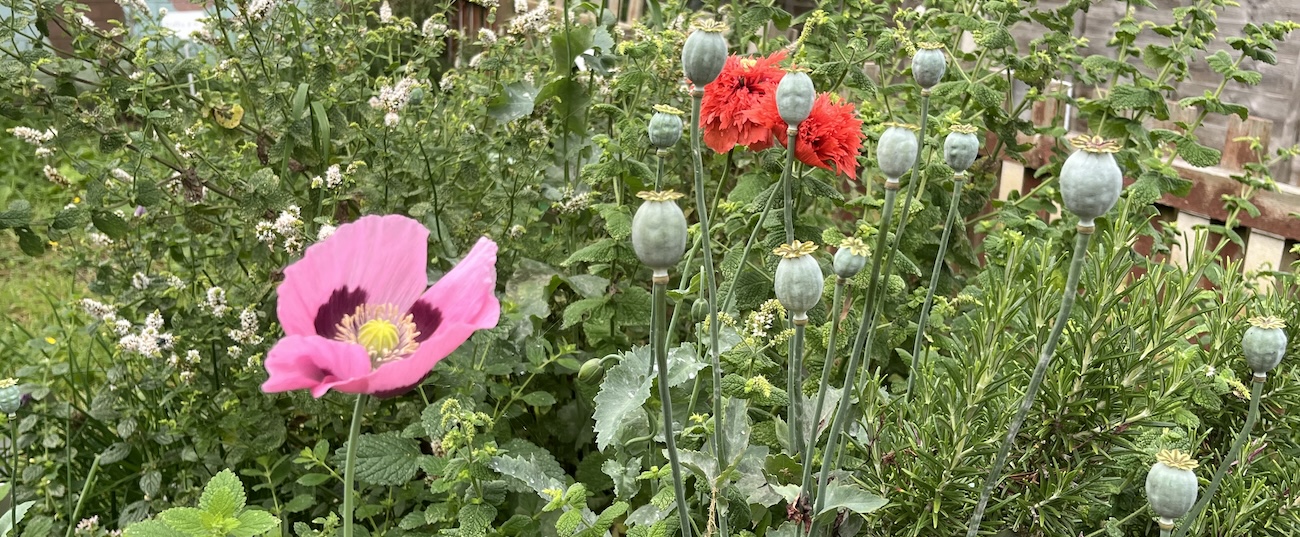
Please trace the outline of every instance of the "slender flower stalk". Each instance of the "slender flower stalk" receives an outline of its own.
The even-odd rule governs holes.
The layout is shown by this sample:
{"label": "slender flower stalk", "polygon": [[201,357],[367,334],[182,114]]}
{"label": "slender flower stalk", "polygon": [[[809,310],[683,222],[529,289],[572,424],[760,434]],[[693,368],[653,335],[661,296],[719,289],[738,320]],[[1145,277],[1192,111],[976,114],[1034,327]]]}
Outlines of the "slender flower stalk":
{"label": "slender flower stalk", "polygon": [[343,537],[354,537],[354,524],[353,515],[355,506],[354,489],[354,484],[357,443],[360,431],[363,412],[367,396],[366,394],[358,394],[355,402],[346,451],[344,479],[343,532]]}
{"label": "slender flower stalk", "polygon": [[792,179],[798,130],[797,126],[792,126],[787,129],[788,139],[786,161],[782,179],[784,194],[784,218],[785,242],[789,243],[795,241],[793,222],[793,208]]}
{"label": "slender flower stalk", "polygon": [[824,409],[836,347],[836,342],[840,321],[839,312],[843,306],[843,292],[847,279],[837,276],[831,309],[832,324],[827,341],[827,350],[822,371],[817,400],[811,417],[812,427],[804,454],[803,473],[801,481],[800,498],[806,500],[810,489],[815,447],[818,436],[818,426],[821,415]]}
{"label": "slender flower stalk", "polygon": [[[833,459],[832,454],[836,452],[839,438],[843,432],[848,418],[851,395],[854,391],[854,384],[869,326],[874,320],[874,315],[869,310],[879,286],[879,277],[882,258],[879,254],[885,247],[888,235],[887,231],[892,221],[895,202],[899,185],[897,178],[888,178],[885,184],[885,197],[875,249],[872,257],[871,274],[864,301],[868,309],[863,315],[854,343],[846,369],[845,382],[840,400],[833,418],[818,478],[814,513],[820,512],[825,503],[825,492]],[[813,526],[814,534],[818,525]]]}
{"label": "slender flower stalk", "polygon": [[[71,516],[68,520],[73,521],[80,520],[80,516],[84,502],[88,496],[96,478],[99,469],[101,456],[97,455],[94,459],[89,472],[86,478],[74,509]],[[71,537],[74,533],[75,525],[69,523],[64,537]]]}
{"label": "slender flower stalk", "polygon": [[651,345],[658,373],[659,390],[664,420],[664,437],[672,474],[677,507],[683,537],[692,537],[690,514],[686,496],[675,438],[670,388],[668,378],[668,370],[666,340],[664,325],[666,314],[666,291],[668,276],[654,276],[653,285],[652,320]]}
{"label": "slender flower stalk", "polygon": [[965,171],[954,174],[954,182],[950,208],[947,215],[926,296],[922,305],[912,352],[911,364],[909,370],[907,386],[904,401],[910,401],[918,371],[920,355],[925,351],[925,335],[928,324],[930,312],[941,272],[944,265],[946,253],[966,178]]}
{"label": "slender flower stalk", "polygon": [[[917,149],[912,163],[909,183],[898,225],[886,256],[882,278],[887,283],[893,274],[893,267],[900,244],[910,217],[912,201],[916,195],[920,183],[919,168],[923,151]],[[869,351],[859,374],[860,378],[858,382],[859,387],[866,386],[871,364],[870,352],[876,331],[875,317],[883,307],[884,294],[880,293],[875,296],[876,303],[868,302],[867,307],[871,310],[872,321],[869,325],[865,348]],[[930,98],[930,89],[922,89],[921,112],[918,131],[919,135],[919,149],[924,148]],[[837,460],[844,456],[842,452],[837,455]]]}
{"label": "slender flower stalk", "polygon": [[944,159],[946,164],[954,170],[954,189],[950,200],[951,204],[945,222],[926,297],[922,306],[910,365],[905,401],[910,401],[918,373],[919,360],[924,351],[925,335],[935,292],[944,263],[953,225],[956,218],[966,178],[966,170],[971,166],[978,155],[979,139],[975,134],[979,131],[973,126],[957,124],[952,126],[944,144]]}
{"label": "slender flower stalk", "polygon": [[1077,295],[1077,290],[1088,248],[1095,226],[1080,224],[1059,312],[1033,373],[1023,400],[1015,415],[987,476],[978,502],[968,526],[967,537],[976,537],[986,508],[991,495],[999,480],[1011,447],[1030,409],[1043,382],[1047,370],[1071,312]]}
{"label": "slender flower stalk", "polygon": [[1182,537],[1188,534],[1201,514],[1205,511],[1216,492],[1228,470],[1236,461],[1238,455],[1249,438],[1254,425],[1258,419],[1263,387],[1266,377],[1257,373],[1253,378],[1249,409],[1245,423],[1235,438],[1229,449],[1225,454],[1204,494],[1183,519],[1173,537]]}

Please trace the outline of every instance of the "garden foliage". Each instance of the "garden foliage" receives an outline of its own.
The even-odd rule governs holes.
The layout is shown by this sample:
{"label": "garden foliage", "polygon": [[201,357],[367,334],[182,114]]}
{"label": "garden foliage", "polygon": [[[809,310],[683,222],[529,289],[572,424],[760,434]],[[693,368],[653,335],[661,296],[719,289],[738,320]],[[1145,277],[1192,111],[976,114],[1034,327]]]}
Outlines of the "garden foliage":
{"label": "garden foliage", "polygon": [[[1054,98],[1076,106],[1084,133],[1111,139],[1128,184],[1115,208],[1098,218],[1072,314],[980,527],[997,535],[1156,535],[1142,486],[1158,452],[1178,448],[1212,470],[1244,420],[1251,390],[1240,344],[1248,316],[1273,315],[1285,319],[1292,350],[1266,383],[1255,430],[1192,535],[1292,535],[1300,525],[1299,403],[1300,282],[1286,272],[1266,294],[1214,245],[1175,249],[1177,237],[1157,220],[1156,200],[1189,191],[1173,163],[1213,166],[1220,156],[1196,134],[1207,116],[1250,113],[1222,96],[1229,85],[1255,86],[1294,22],[1254,22],[1239,35],[1221,35],[1216,14],[1235,8],[1229,0],[1197,0],[1172,10],[1174,23],[1150,23],[1151,2],[1130,0],[1103,54],[1087,55],[1073,27],[1089,1],[939,0],[918,11],[898,2],[824,1],[808,12],[788,13],[782,1],[704,2],[699,11],[651,0],[643,19],[623,24],[597,3],[515,3],[513,19],[493,0],[480,2],[490,28],[459,27],[451,0],[216,0],[200,33],[179,37],[139,0],[124,0],[128,21],[94,26],[75,2],[10,0],[0,22],[0,245],[5,279],[8,323],[0,327],[1,370],[29,397],[5,420],[4,467],[22,517],[16,535],[80,534],[325,536],[339,533],[351,395],[262,392],[267,352],[284,333],[277,318],[277,288],[303,250],[365,214],[403,214],[427,227],[430,283],[445,275],[482,235],[497,241],[498,325],[476,333],[407,394],[370,402],[356,446],[356,523],[364,534],[396,536],[667,536],[688,522],[700,536],[726,526],[734,536],[794,536],[812,518],[838,535],[952,535],[962,533],[1059,307],[1078,219],[1060,211],[1059,175],[1075,133],[1023,119],[1035,103]],[[787,387],[791,327],[772,289],[785,232],[781,183],[787,135],[761,97],[706,106],[703,168],[712,229],[695,226],[668,288],[667,376],[657,377],[650,347],[651,270],[639,262],[630,237],[639,191],[666,189],[695,193],[689,138],[657,152],[646,130],[657,104],[691,110],[680,50],[696,18],[725,22],[731,67],[763,68],[770,78],[803,66],[819,94],[808,122],[823,118],[823,152],[799,150],[792,180],[793,237],[827,246],[812,254],[826,275],[822,296],[808,312],[800,398]],[[853,327],[866,311],[867,271],[845,280],[843,307],[835,309],[831,252],[847,237],[876,245],[885,206],[877,143],[888,122],[920,124],[921,94],[911,71],[917,50],[943,50],[948,68],[932,89],[918,163],[915,200],[892,209],[909,218],[882,292],[866,371],[845,371],[853,330],[828,337],[834,315]],[[805,462],[798,439],[826,428],[841,397],[854,403],[821,513],[797,501]],[[981,131],[981,156],[967,172],[946,263],[934,264],[952,196],[953,172],[943,159],[944,137],[959,123]],[[1220,245],[1240,241],[1235,215],[1257,213],[1251,194],[1274,186],[1267,166],[1294,153],[1261,151],[1237,176],[1241,194],[1223,199],[1233,217],[1206,230]],[[1056,142],[1041,184],[1006,201],[991,200],[1001,159],[1020,160],[1035,135]],[[713,239],[718,279],[720,383],[714,385],[699,245],[703,232]],[[1221,79],[1218,90],[1183,98],[1196,120],[1162,129],[1174,85],[1204,60]],[[691,521],[678,517],[663,435],[676,435]],[[910,351],[933,266],[942,271],[916,371]],[[822,388],[829,402],[819,417],[805,404],[801,433],[788,427],[793,402],[814,400]],[[1068,97],[1050,82],[1067,79],[1099,89],[1093,97]],[[747,79],[724,78],[752,93],[777,91],[775,79]],[[72,36],[68,50],[37,43],[54,31]],[[667,381],[674,418],[665,424],[658,382]],[[724,465],[715,456],[718,437],[731,447]],[[688,222],[699,222],[700,208],[682,202]],[[1014,26],[1032,28],[1028,43],[1013,39]],[[824,461],[822,432],[809,463]],[[844,394],[846,376],[865,379]]]}

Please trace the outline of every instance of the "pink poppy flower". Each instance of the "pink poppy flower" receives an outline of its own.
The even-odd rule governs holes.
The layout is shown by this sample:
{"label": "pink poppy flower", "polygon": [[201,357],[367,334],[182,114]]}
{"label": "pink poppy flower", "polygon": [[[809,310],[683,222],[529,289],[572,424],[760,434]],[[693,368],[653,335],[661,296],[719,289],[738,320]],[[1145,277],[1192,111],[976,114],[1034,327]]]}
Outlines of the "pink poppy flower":
{"label": "pink poppy flower", "polygon": [[497,244],[482,237],[466,257],[434,285],[427,288],[427,228],[405,216],[368,216],[341,226],[327,239],[308,248],[302,259],[286,268],[278,293],[277,314],[286,334],[269,352],[264,364],[270,376],[261,389],[270,393],[308,388],[317,399],[330,390],[387,397],[407,392],[421,382],[434,366],[468,339],[475,330],[497,326],[501,306],[494,294]]}

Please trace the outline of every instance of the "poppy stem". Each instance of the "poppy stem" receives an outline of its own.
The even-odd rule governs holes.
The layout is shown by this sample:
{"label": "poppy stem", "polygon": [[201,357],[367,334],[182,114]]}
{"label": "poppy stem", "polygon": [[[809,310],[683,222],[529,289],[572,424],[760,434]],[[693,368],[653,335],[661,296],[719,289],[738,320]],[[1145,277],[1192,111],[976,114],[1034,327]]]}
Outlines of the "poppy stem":
{"label": "poppy stem", "polygon": [[787,393],[789,400],[789,426],[792,454],[796,456],[804,451],[805,443],[802,410],[803,397],[802,390],[802,361],[805,345],[805,330],[807,319],[793,321],[795,331],[790,343],[788,364],[789,368]]}
{"label": "poppy stem", "polygon": [[[918,149],[911,170],[908,187],[897,229],[885,260],[883,279],[887,284],[893,274],[894,262],[911,213],[911,204],[918,190],[921,180],[919,169],[925,147],[930,97],[930,90],[922,89],[921,111],[918,136]],[[867,380],[870,373],[871,356],[870,351],[877,330],[874,321],[869,327],[865,347],[867,351],[866,358],[861,371],[858,386],[863,387],[867,385]],[[875,296],[878,303],[868,303],[867,306],[871,308],[873,317],[884,307],[884,292]],[[845,453],[837,453],[837,459],[842,459]]]}
{"label": "poppy stem", "polygon": [[666,448],[671,468],[678,514],[681,521],[682,537],[692,537],[690,515],[675,438],[667,356],[666,335],[664,329],[664,321],[666,310],[666,298],[667,276],[655,276],[653,287],[651,338],[652,352],[657,366],[659,389],[664,421],[663,428]]}
{"label": "poppy stem", "polygon": [[1248,414],[1242,429],[1238,433],[1229,449],[1224,456],[1204,494],[1187,515],[1183,517],[1183,521],[1173,537],[1183,537],[1191,530],[1200,514],[1207,508],[1227,471],[1233,464],[1248,439],[1260,412],[1260,403],[1265,376],[1256,375],[1253,380]]}
{"label": "poppy stem", "polygon": [[[814,515],[822,510],[825,503],[825,493],[831,467],[837,447],[839,436],[843,433],[849,413],[849,408],[857,375],[855,374],[862,356],[868,328],[874,321],[874,313],[870,308],[878,288],[882,258],[879,254],[886,246],[888,231],[892,218],[899,184],[896,178],[889,178],[885,184],[885,197],[875,249],[872,253],[871,275],[865,297],[863,314],[846,369],[843,390],[833,419],[818,478]],[[819,524],[814,522],[812,533],[814,535]]]}
{"label": "poppy stem", "polygon": [[965,172],[959,172],[954,175],[953,193],[950,199],[950,205],[932,272],[925,300],[922,305],[913,347],[906,391],[904,401],[910,401],[918,371],[920,357],[925,348],[925,335],[929,320],[929,316],[941,271],[944,266],[946,253],[961,198],[966,177]]}
{"label": "poppy stem", "polygon": [[1067,323],[1077,295],[1077,290],[1089,243],[1095,227],[1091,226],[1079,226],[1066,284],[1062,294],[1060,310],[1033,373],[1023,400],[1012,421],[987,477],[978,503],[968,524],[967,537],[976,537],[986,508],[991,495],[998,482],[1012,444],[1034,402],[1063,331]]}
{"label": "poppy stem", "polygon": [[92,487],[97,476],[100,464],[100,457],[98,454],[94,459],[77,500],[76,505],[69,519],[69,524],[64,537],[70,537],[74,534],[75,524],[79,519],[84,502]]}
{"label": "poppy stem", "polygon": [[784,227],[786,238],[785,242],[789,243],[795,241],[793,219],[792,171],[794,166],[795,146],[797,140],[798,126],[792,126],[787,129],[788,139],[786,161],[782,179],[784,192]]}
{"label": "poppy stem", "polygon": [[[713,382],[713,408],[715,427],[713,440],[719,468],[729,468],[728,449],[724,421],[725,408],[723,407],[721,387],[722,379],[719,351],[719,323],[716,297],[717,293],[711,246],[711,231],[705,189],[705,184],[700,143],[700,112],[703,93],[703,88],[696,86],[692,90],[691,142],[695,181],[696,209],[700,223],[701,247],[705,285],[709,312],[709,344]],[[717,520],[720,535],[729,535],[726,517],[719,514]],[[690,522],[682,520],[683,526]]]}
{"label": "poppy stem", "polygon": [[[19,425],[16,418],[17,412],[8,414],[8,423],[10,431],[10,443],[9,447],[13,454],[13,463],[11,470],[9,493],[11,506],[11,510],[10,527],[16,531],[18,521],[16,512],[18,503],[17,493],[19,476],[18,471],[19,460],[18,437],[17,433]],[[76,523],[69,521],[70,525]],[[68,460],[69,466],[72,461]]]}
{"label": "poppy stem", "polygon": [[824,408],[827,393],[830,387],[830,374],[835,355],[838,330],[841,317],[840,312],[843,306],[843,292],[846,282],[845,278],[837,277],[832,302],[833,306],[830,311],[832,322],[827,341],[827,351],[822,370],[818,393],[817,401],[811,418],[813,427],[806,446],[804,454],[803,471],[799,500],[811,506],[811,498],[807,497],[810,489],[815,447],[819,435],[817,427]]}
{"label": "poppy stem", "polygon": [[355,506],[355,501],[353,492],[354,486],[354,473],[356,458],[357,441],[361,427],[362,413],[366,400],[366,394],[358,394],[355,402],[349,434],[346,452],[344,478],[344,501],[342,517],[343,521],[343,537],[353,537],[354,533],[353,522],[353,514]]}

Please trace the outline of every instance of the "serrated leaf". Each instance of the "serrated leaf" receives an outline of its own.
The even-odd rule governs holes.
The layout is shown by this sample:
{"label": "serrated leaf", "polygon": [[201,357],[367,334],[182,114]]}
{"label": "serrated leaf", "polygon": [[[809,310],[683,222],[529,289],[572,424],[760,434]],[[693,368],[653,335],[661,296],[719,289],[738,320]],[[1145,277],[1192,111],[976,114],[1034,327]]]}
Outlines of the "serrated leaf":
{"label": "serrated leaf", "polygon": [[157,470],[150,470],[143,473],[139,480],[139,485],[142,492],[148,497],[152,497],[157,496],[162,480],[161,472]]}
{"label": "serrated leaf", "polygon": [[159,514],[158,518],[171,528],[187,535],[209,535],[209,528],[204,519],[205,512],[199,509],[187,507],[177,507],[166,510]]}
{"label": "serrated leaf", "polygon": [[119,462],[127,457],[131,451],[131,446],[124,442],[115,442],[107,447],[99,456],[101,466],[105,466]]}
{"label": "serrated leaf", "polygon": [[199,502],[199,508],[206,513],[223,517],[232,517],[245,506],[246,497],[242,484],[232,470],[226,469],[214,476],[205,487]]}
{"label": "serrated leaf", "polygon": [[653,378],[650,374],[650,349],[646,346],[640,346],[621,354],[619,363],[610,369],[606,374],[599,393],[595,397],[595,410],[593,414],[598,447],[602,452],[611,444],[619,431],[624,425],[631,423],[636,412],[642,412],[641,407],[649,397]]}
{"label": "serrated leaf", "polygon": [[0,212],[0,229],[15,228],[26,226],[31,222],[32,216],[32,210],[29,202],[22,199],[18,199],[10,202],[6,211]]}
{"label": "serrated leaf", "polygon": [[[54,229],[64,230],[76,227],[84,221],[86,213],[81,207],[72,207],[61,210],[52,220],[51,225]],[[0,224],[1,229],[4,224]]]}
{"label": "serrated leaf", "polygon": [[1219,164],[1221,157],[1221,151],[1200,144],[1189,138],[1184,138],[1177,143],[1178,155],[1191,165],[1198,167],[1211,167]]}
{"label": "serrated leaf", "polygon": [[820,517],[829,513],[834,514],[842,508],[863,515],[876,511],[888,503],[885,499],[853,485],[843,484],[837,481],[827,485],[825,505],[821,511],[816,514]]}
{"label": "serrated leaf", "polygon": [[400,485],[411,481],[418,473],[423,455],[416,440],[400,437],[395,431],[386,433],[361,435],[358,439],[356,454],[356,477],[360,482],[377,485]]}
{"label": "serrated leaf", "polygon": [[470,504],[462,507],[458,512],[457,517],[460,523],[458,537],[483,537],[487,536],[487,530],[495,518],[498,510],[491,505],[479,504]]}
{"label": "serrated leaf", "polygon": [[574,509],[562,514],[556,521],[556,530],[559,537],[572,537],[576,532],[582,520],[582,516],[581,511]]}
{"label": "serrated leaf", "polygon": [[277,528],[280,522],[279,519],[268,512],[257,510],[249,510],[240,514],[237,518],[239,523],[237,527],[229,533],[235,537],[254,537],[266,534]]}
{"label": "serrated leaf", "polygon": [[533,112],[535,100],[539,90],[527,82],[520,81],[505,85],[497,84],[497,94],[488,105],[488,114],[499,122],[508,123],[527,116]]}
{"label": "serrated leaf", "polygon": [[142,206],[149,207],[155,206],[163,200],[163,192],[151,181],[143,179],[138,179],[134,182],[135,190],[135,203]]}
{"label": "serrated leaf", "polygon": [[17,505],[15,509],[5,509],[0,516],[0,537],[4,537],[23,520],[25,515],[36,502],[32,501],[28,501]]}
{"label": "serrated leaf", "polygon": [[594,243],[586,246],[573,253],[571,256],[560,264],[566,267],[578,262],[605,262],[613,260],[616,254],[615,251],[620,242],[613,239],[601,239]]}
{"label": "serrated leaf", "polygon": [[516,456],[510,455],[494,457],[488,465],[491,469],[503,475],[520,481],[542,497],[549,500],[550,496],[543,493],[544,490],[553,489],[562,489],[564,485],[560,477],[548,472],[544,465],[538,461],[535,455]]}
{"label": "serrated leaf", "polygon": [[1002,93],[985,84],[979,83],[972,83],[968,89],[971,97],[978,103],[986,108],[995,108],[1000,107],[1004,97]]}
{"label": "serrated leaf", "polygon": [[544,391],[534,391],[523,396],[522,400],[530,406],[539,407],[547,407],[554,406],[557,402],[556,398],[551,393]]}
{"label": "serrated leaf", "polygon": [[631,234],[631,228],[632,216],[629,210],[626,206],[610,204],[601,204],[597,208],[605,222],[605,227],[611,238],[618,241],[622,241],[628,239]]}
{"label": "serrated leaf", "polygon": [[570,304],[565,310],[562,316],[563,320],[562,329],[566,329],[575,325],[581,322],[587,314],[596,309],[605,305],[610,299],[605,296],[581,299]]}
{"label": "serrated leaf", "polygon": [[44,254],[46,250],[47,242],[37,235],[34,231],[27,227],[20,227],[13,230],[18,237],[20,250],[25,254],[29,256],[36,257]]}
{"label": "serrated leaf", "polygon": [[1141,109],[1153,106],[1164,99],[1156,91],[1145,88],[1141,88],[1130,84],[1117,84],[1110,93],[1109,98],[1112,108],[1119,110]]}
{"label": "serrated leaf", "polygon": [[112,212],[99,210],[92,213],[92,225],[111,239],[117,240],[125,237],[129,231],[127,223],[123,218]]}
{"label": "serrated leaf", "polygon": [[313,487],[321,485],[327,482],[333,477],[328,474],[320,473],[308,473],[298,478],[296,482],[300,485],[308,487]]}
{"label": "serrated leaf", "polygon": [[123,533],[124,537],[189,537],[185,534],[173,529],[163,522],[159,521],[150,520],[132,524],[125,529]]}
{"label": "serrated leaf", "polygon": [[1233,60],[1227,51],[1223,50],[1219,50],[1213,54],[1206,57],[1207,62],[1212,71],[1226,77],[1230,75],[1235,68]]}

